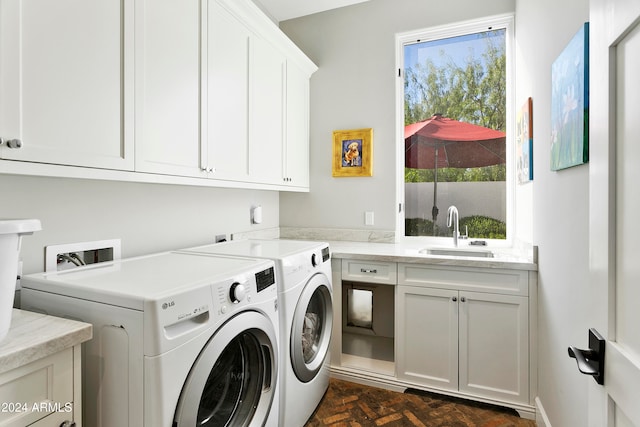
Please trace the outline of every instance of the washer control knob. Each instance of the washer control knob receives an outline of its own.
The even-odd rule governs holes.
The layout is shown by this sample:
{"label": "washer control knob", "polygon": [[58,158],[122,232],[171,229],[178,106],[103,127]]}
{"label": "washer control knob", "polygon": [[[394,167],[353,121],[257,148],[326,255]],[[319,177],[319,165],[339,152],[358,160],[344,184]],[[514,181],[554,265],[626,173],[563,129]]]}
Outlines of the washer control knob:
{"label": "washer control knob", "polygon": [[230,298],[233,303],[238,303],[242,301],[245,297],[246,295],[246,289],[244,285],[238,282],[235,282],[231,285],[229,294]]}
{"label": "washer control knob", "polygon": [[316,267],[318,265],[317,261],[317,257],[315,253],[313,255],[312,253],[311,259],[311,263],[313,267]]}

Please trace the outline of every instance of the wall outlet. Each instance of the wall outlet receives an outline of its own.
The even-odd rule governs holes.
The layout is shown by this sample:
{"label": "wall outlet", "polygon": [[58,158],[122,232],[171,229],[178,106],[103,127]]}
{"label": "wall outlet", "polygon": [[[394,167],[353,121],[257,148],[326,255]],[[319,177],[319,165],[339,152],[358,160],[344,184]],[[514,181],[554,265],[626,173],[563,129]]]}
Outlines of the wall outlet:
{"label": "wall outlet", "polygon": [[374,224],[374,212],[372,211],[369,211],[365,212],[365,225],[369,226],[373,226]]}

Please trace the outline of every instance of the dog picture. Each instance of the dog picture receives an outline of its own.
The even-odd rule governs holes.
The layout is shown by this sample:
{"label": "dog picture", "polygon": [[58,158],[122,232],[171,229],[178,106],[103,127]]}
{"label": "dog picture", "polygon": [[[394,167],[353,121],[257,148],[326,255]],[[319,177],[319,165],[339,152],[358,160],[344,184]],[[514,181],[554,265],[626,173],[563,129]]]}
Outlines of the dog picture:
{"label": "dog picture", "polygon": [[343,149],[344,153],[343,162],[343,166],[348,166],[352,167],[355,166],[361,166],[362,164],[360,153],[361,148],[362,140],[344,140],[343,143]]}
{"label": "dog picture", "polygon": [[372,171],[372,162],[373,152],[372,148],[373,138],[373,129],[369,128],[365,129],[343,130],[333,131],[332,168],[332,177],[358,177],[373,176]]}

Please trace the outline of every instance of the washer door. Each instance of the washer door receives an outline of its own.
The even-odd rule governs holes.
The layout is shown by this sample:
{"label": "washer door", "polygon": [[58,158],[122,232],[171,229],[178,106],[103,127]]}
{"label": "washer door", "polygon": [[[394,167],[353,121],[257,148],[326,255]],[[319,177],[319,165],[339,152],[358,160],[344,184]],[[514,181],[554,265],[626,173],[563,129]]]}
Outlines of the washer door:
{"label": "washer door", "polygon": [[311,381],[322,367],[329,350],[333,318],[332,305],[332,299],[329,279],[323,274],[315,274],[306,284],[297,303],[293,318],[291,334],[290,355],[293,369],[299,380],[305,383]]}
{"label": "washer door", "polygon": [[276,390],[277,372],[277,337],[273,326],[267,317],[256,312],[248,311],[234,317],[222,326],[210,339],[198,357],[188,376],[178,403],[174,426],[181,427],[207,426],[211,427],[234,426],[263,426],[269,414]]}

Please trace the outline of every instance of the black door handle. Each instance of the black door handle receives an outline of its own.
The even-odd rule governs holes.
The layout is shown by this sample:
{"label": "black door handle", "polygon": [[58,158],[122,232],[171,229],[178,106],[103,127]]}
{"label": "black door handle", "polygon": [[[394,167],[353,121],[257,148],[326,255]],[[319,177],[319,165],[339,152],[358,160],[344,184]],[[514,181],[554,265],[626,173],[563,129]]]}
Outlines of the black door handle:
{"label": "black door handle", "polygon": [[592,351],[588,350],[579,349],[571,345],[568,349],[569,356],[576,359],[579,371],[584,374],[589,375],[595,375],[598,373],[598,369],[597,365],[592,360],[598,356]]}
{"label": "black door handle", "polygon": [[604,384],[604,367],[605,345],[605,340],[595,329],[591,328],[589,331],[589,349],[587,350],[579,349],[573,346],[568,347],[568,351],[569,357],[576,359],[578,370],[584,374],[593,376],[595,380],[598,384]]}

